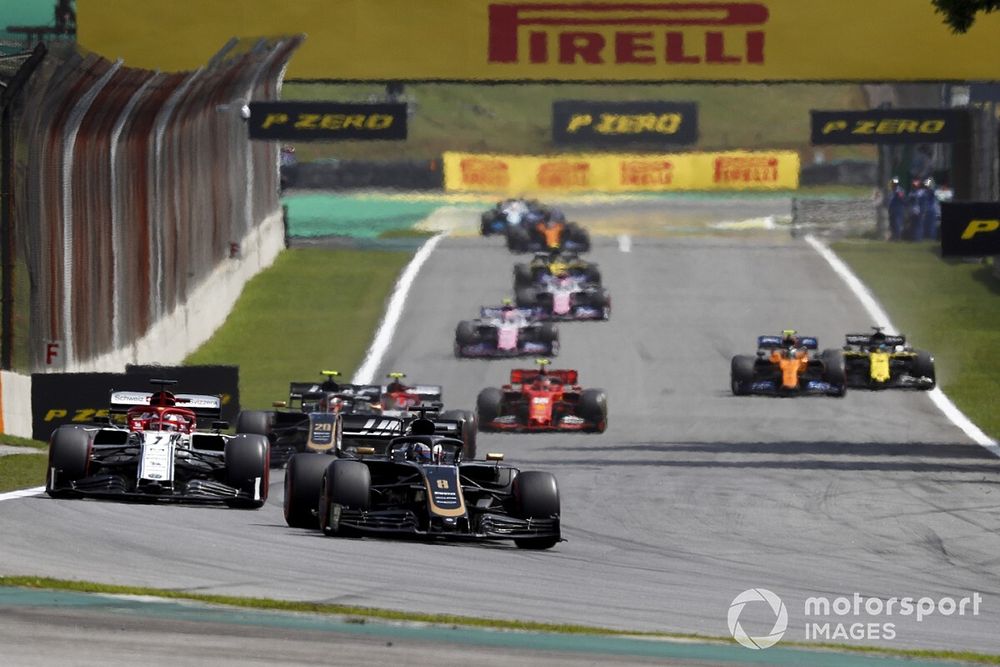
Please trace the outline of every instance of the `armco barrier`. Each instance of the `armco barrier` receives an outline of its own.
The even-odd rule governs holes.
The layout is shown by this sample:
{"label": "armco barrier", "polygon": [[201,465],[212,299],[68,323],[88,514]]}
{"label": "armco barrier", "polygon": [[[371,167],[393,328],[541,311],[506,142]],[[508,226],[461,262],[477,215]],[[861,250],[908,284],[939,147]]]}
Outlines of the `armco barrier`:
{"label": "armco barrier", "polygon": [[571,154],[540,156],[446,153],[443,157],[446,190],[516,194],[527,193],[682,191],[686,190],[721,191],[795,189],[799,182],[799,159],[797,153],[789,151],[771,151],[751,152],[735,151],[712,153],[641,154]]}
{"label": "armco barrier", "polygon": [[[191,308],[192,297],[220,274],[244,281],[274,258],[266,227],[273,224],[281,239],[277,146],[270,142],[249,142],[241,110],[248,101],[275,99],[281,74],[300,38],[233,42],[209,63],[196,71],[164,74],[129,67],[68,49],[49,54],[25,88],[16,130],[16,232],[21,258],[31,277],[30,304],[18,303],[17,312],[30,318],[27,354],[31,370],[118,370],[125,361],[163,362],[155,345],[138,350],[162,323]],[[231,305],[224,298],[215,310]]]}

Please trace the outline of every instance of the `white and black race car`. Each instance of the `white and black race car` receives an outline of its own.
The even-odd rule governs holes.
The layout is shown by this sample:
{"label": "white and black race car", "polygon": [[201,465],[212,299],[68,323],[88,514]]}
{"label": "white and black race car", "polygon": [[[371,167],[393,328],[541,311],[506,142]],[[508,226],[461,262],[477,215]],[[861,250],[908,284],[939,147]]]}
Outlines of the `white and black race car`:
{"label": "white and black race car", "polygon": [[[45,491],[53,498],[94,497],[127,500],[152,501],[219,502],[236,508],[257,509],[267,500],[269,473],[269,444],[267,438],[252,434],[228,435],[221,432],[229,425],[219,420],[221,401],[219,396],[171,393],[164,388],[175,382],[168,380],[152,380],[162,387],[157,392],[115,391],[111,394],[111,419],[106,425],[86,426],[59,426],[51,436]],[[202,421],[211,421],[211,430],[199,430]],[[116,420],[124,417],[124,425]]]}

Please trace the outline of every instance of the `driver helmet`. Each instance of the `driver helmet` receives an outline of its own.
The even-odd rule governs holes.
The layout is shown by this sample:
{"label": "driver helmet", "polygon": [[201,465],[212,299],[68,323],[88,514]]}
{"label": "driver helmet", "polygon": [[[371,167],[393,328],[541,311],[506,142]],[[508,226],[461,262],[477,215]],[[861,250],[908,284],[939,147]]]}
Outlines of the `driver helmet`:
{"label": "driver helmet", "polygon": [[795,348],[799,346],[799,339],[795,330],[788,329],[782,332],[782,345],[787,348]]}
{"label": "driver helmet", "polygon": [[415,443],[411,449],[411,456],[414,461],[424,463],[430,462],[432,459],[432,451],[431,447],[423,443]]}

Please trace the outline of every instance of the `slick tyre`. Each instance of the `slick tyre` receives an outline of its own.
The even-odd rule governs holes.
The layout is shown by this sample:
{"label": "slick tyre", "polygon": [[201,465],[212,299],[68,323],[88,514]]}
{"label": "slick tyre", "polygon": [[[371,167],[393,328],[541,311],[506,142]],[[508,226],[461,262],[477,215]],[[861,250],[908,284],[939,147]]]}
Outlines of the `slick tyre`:
{"label": "slick tyre", "polygon": [[[525,519],[540,519],[555,520],[557,526],[560,513],[560,501],[558,487],[555,477],[548,472],[529,471],[517,474],[512,485],[516,508],[519,517]],[[542,550],[551,548],[561,540],[557,528],[555,535],[543,537],[514,539],[516,546],[523,549]]]}
{"label": "slick tyre", "polygon": [[596,425],[588,430],[591,432],[601,433],[606,430],[607,424],[607,400],[605,392],[599,389],[586,389],[581,393],[578,408],[579,416],[588,421]]}
{"label": "slick tyre", "polygon": [[236,433],[255,434],[257,435],[270,436],[272,431],[272,426],[274,422],[274,413],[267,411],[242,411],[237,415],[236,426]]}
{"label": "slick tyre", "polygon": [[52,498],[69,497],[72,482],[87,477],[91,453],[91,438],[85,429],[75,426],[61,426],[52,433],[50,443],[46,481],[46,493]]}
{"label": "slick tyre", "polygon": [[479,430],[489,430],[489,425],[502,413],[503,393],[500,389],[491,387],[482,390],[477,397],[476,412],[476,417]]}
{"label": "slick tyre", "polygon": [[464,410],[450,410],[442,413],[440,418],[459,421],[461,425],[460,438],[463,442],[464,446],[462,455],[464,460],[472,460],[476,458],[477,450],[477,437],[478,429],[476,416],[472,411]]}
{"label": "slick tyre", "polygon": [[936,387],[936,378],[934,357],[928,352],[923,350],[917,350],[913,368],[914,375],[918,377],[929,377],[934,382],[924,388],[929,389]]}
{"label": "slick tyre", "polygon": [[507,246],[510,251],[516,253],[525,252],[528,248],[530,244],[530,237],[527,230],[520,226],[508,227],[506,236]]}
{"label": "slick tyre", "polygon": [[750,394],[752,385],[754,380],[755,358],[751,356],[743,355],[737,355],[732,358],[731,365],[731,388],[734,395],[741,396]]}
{"label": "slick tyre", "polygon": [[364,510],[369,509],[371,480],[370,471],[366,465],[358,461],[339,459],[330,463],[323,476],[322,485],[322,492],[319,502],[319,521],[321,530],[328,536],[348,536],[356,532],[339,525],[338,513],[341,509]]}
{"label": "slick tyre", "polygon": [[824,366],[823,377],[833,388],[832,396],[843,396],[846,392],[846,385],[847,379],[845,358],[842,350],[834,349],[826,349],[821,354],[821,359]]}
{"label": "slick tyre", "polygon": [[514,265],[513,275],[514,273],[514,285],[515,289],[530,287],[534,281],[533,273],[529,264],[522,263],[518,263]]}
{"label": "slick tyre", "polygon": [[474,345],[481,342],[477,326],[473,321],[461,321],[456,327],[455,337],[456,345],[456,355],[460,357],[460,350],[462,346]]}
{"label": "slick tyre", "polygon": [[231,507],[242,509],[258,509],[266,503],[268,493],[270,461],[268,440],[265,436],[254,434],[238,434],[226,443],[224,452],[225,468],[227,483],[241,492],[240,497],[230,499],[225,502]]}
{"label": "slick tyre", "polygon": [[327,468],[334,459],[327,455],[312,453],[300,453],[293,456],[289,461],[285,472],[284,485],[283,514],[287,525],[294,528],[319,528],[319,523],[315,511],[318,506],[321,493],[323,476]]}
{"label": "slick tyre", "polygon": [[515,289],[515,297],[516,305],[520,307],[534,307],[538,305],[538,298],[535,289],[528,287]]}

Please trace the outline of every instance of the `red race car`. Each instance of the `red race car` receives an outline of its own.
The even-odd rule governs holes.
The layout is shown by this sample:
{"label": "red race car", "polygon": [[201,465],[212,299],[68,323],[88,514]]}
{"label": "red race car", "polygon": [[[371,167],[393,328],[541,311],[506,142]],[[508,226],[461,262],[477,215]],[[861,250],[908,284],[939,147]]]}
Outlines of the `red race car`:
{"label": "red race car", "polygon": [[576,370],[547,370],[548,360],[539,360],[539,369],[516,369],[511,371],[510,383],[500,388],[487,388],[481,391],[477,399],[477,412],[479,427],[482,431],[569,431],[604,432],[607,424],[607,405],[605,392],[599,389],[584,389],[578,385],[578,374]]}

